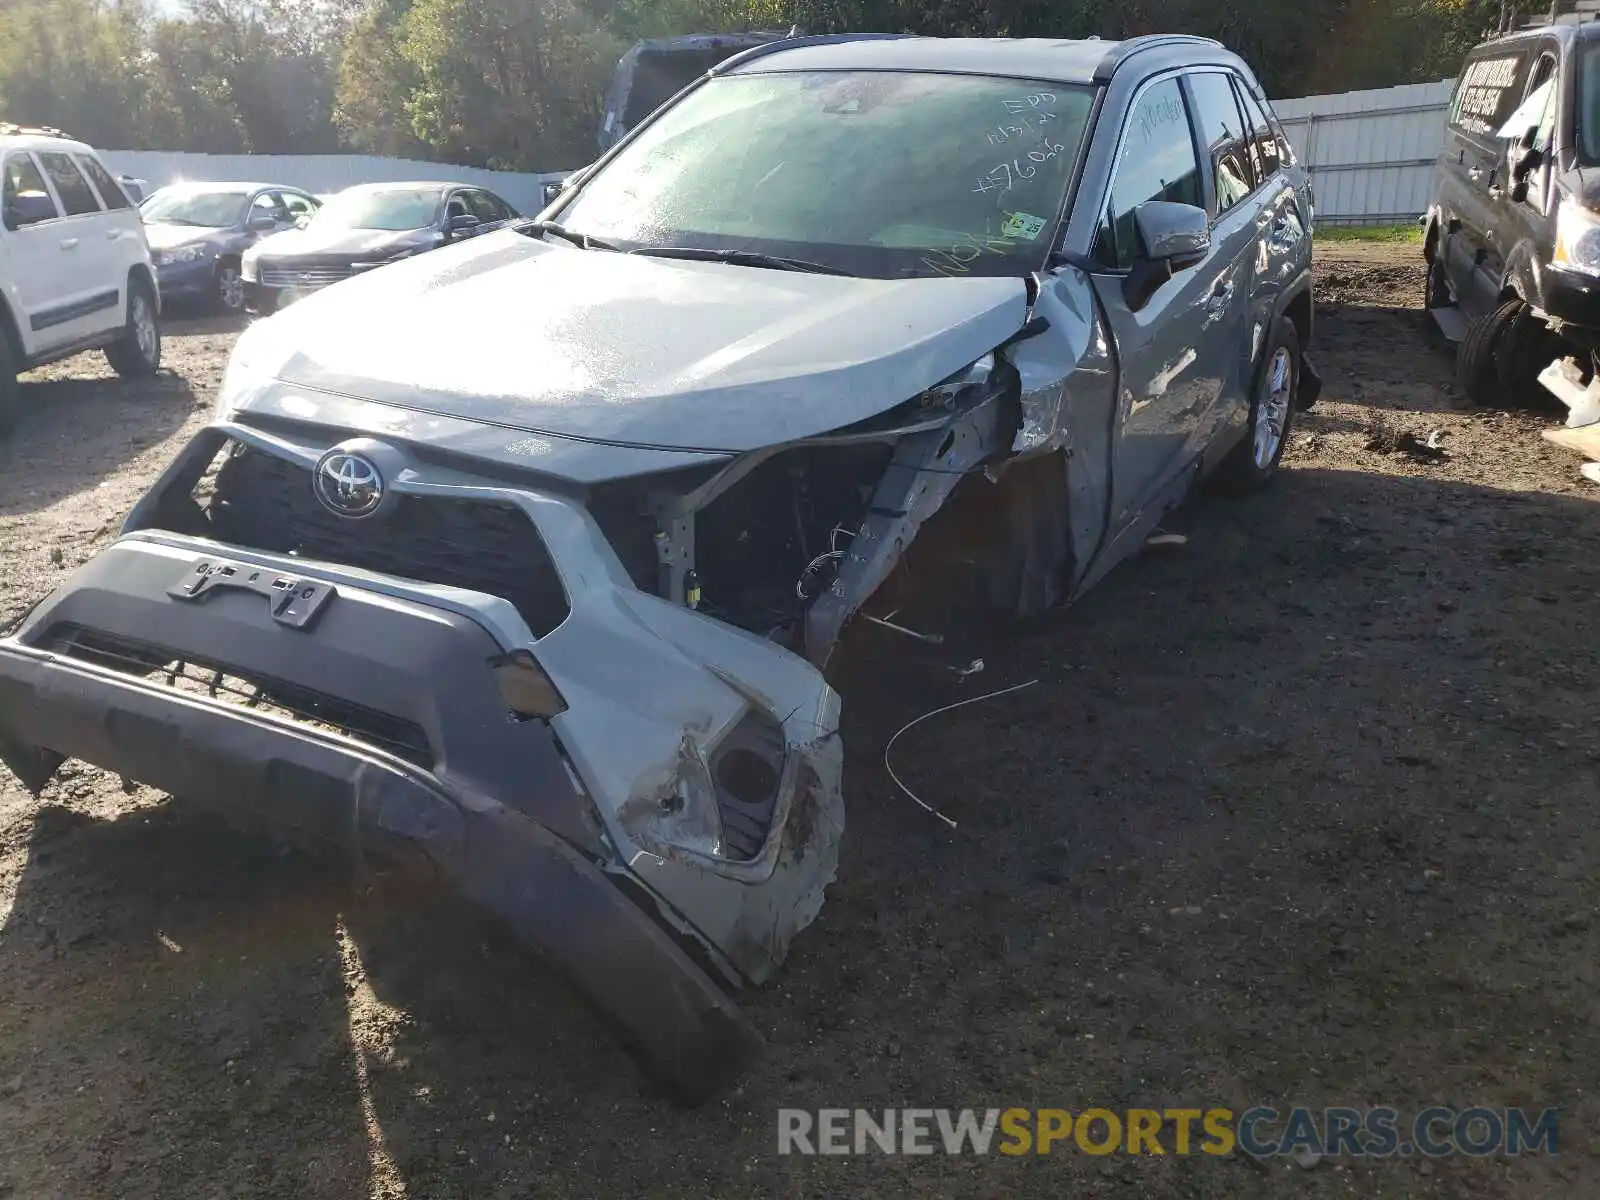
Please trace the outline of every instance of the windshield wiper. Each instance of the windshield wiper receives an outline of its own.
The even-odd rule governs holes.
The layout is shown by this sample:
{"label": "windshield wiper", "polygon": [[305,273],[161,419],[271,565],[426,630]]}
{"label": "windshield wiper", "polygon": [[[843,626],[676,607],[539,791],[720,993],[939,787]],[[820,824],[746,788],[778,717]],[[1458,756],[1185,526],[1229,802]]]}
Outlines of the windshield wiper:
{"label": "windshield wiper", "polygon": [[808,260],[744,250],[718,250],[695,247],[679,247],[663,246],[637,248],[629,253],[648,256],[700,261],[714,261],[736,265],[849,277],[850,272],[828,265]]}
{"label": "windshield wiper", "polygon": [[550,234],[567,241],[584,249],[600,249],[621,252],[621,247],[608,241],[570,229],[560,223],[550,220],[537,220],[522,226],[521,230],[526,233]]}

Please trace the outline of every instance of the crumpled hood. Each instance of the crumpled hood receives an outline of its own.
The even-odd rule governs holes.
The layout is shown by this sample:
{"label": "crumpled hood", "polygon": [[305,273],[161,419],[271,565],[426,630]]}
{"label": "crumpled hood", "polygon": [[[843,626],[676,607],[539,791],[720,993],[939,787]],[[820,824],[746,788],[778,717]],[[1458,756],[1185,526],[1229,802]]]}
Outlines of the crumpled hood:
{"label": "crumpled hood", "polygon": [[278,258],[303,255],[348,254],[355,256],[375,255],[390,250],[397,252],[411,246],[432,246],[438,238],[432,229],[397,231],[358,229],[334,226],[319,228],[314,224],[304,229],[288,229],[265,238],[256,245],[255,253],[261,257]]}
{"label": "crumpled hood", "polygon": [[225,236],[229,230],[208,227],[157,222],[144,227],[147,243],[153,251],[166,250],[189,244],[204,242]]}
{"label": "crumpled hood", "polygon": [[268,372],[285,383],[418,411],[561,437],[662,448],[740,451],[823,433],[882,413],[965,366],[1022,327],[1027,295],[1022,278],[862,279],[653,258],[554,245],[508,230],[380,269],[323,290],[249,330],[236,355],[252,375]]}

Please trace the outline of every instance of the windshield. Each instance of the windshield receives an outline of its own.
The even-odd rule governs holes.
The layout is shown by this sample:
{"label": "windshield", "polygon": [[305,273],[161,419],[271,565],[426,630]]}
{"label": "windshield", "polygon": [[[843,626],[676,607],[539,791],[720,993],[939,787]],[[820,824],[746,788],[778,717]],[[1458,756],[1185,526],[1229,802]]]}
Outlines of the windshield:
{"label": "windshield", "polygon": [[311,224],[318,229],[343,228],[400,231],[424,228],[433,224],[442,195],[441,188],[416,188],[375,191],[356,191],[340,193],[331,198],[312,219]]}
{"label": "windshield", "polygon": [[804,259],[860,275],[887,277],[946,275],[1017,275],[1040,267],[1082,143],[1092,99],[1089,89],[1003,78],[929,73],[818,71],[724,76],[712,79],[656,118],[604,168],[583,183],[558,217],[567,228],[630,249],[665,246],[762,252]]}
{"label": "windshield", "polygon": [[1600,164],[1600,45],[1592,45],[1584,50],[1579,61],[1579,92],[1577,110],[1574,114],[1580,160],[1586,165]]}
{"label": "windshield", "polygon": [[218,228],[230,227],[238,221],[250,193],[242,191],[195,191],[179,189],[163,189],[150,196],[139,209],[145,223],[163,223]]}

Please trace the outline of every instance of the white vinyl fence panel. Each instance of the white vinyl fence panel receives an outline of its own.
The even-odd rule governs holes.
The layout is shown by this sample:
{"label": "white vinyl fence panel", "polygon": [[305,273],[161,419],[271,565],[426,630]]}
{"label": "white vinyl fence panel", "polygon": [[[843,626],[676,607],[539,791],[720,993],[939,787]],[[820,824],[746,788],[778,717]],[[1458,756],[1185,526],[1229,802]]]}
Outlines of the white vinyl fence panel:
{"label": "white vinyl fence panel", "polygon": [[543,183],[563,178],[567,172],[513,173],[413,160],[356,155],[219,155],[181,152],[106,150],[100,156],[113,171],[147,181],[154,188],[178,181],[211,182],[265,182],[301,188],[314,194],[332,193],[360,183],[419,181],[450,181],[489,188],[527,216],[540,211]]}
{"label": "white vinyl fence panel", "polygon": [[[1423,213],[1429,200],[1432,165],[1440,147],[1453,80],[1274,101],[1274,107],[1301,161],[1309,166],[1316,191],[1319,224],[1372,224],[1406,222]],[[314,193],[330,193],[358,183],[416,180],[451,180],[488,187],[527,215],[539,211],[543,183],[562,178],[569,172],[511,173],[411,160],[355,155],[220,155],[149,151],[104,151],[101,155],[114,171],[127,173],[156,187],[178,181],[262,181],[297,186]]]}
{"label": "white vinyl fence panel", "polygon": [[1300,160],[1309,166],[1315,190],[1318,224],[1379,224],[1407,222],[1423,214],[1429,201],[1432,167],[1443,140],[1446,114],[1454,86],[1452,79],[1438,82],[1274,101],[1273,105]]}

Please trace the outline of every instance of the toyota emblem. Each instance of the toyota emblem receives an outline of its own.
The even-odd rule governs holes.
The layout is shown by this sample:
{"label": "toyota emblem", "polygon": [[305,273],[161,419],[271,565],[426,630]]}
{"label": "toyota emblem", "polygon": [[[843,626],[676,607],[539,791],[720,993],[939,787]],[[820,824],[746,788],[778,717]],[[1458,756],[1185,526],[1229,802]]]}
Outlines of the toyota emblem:
{"label": "toyota emblem", "polygon": [[317,500],[330,511],[344,518],[361,518],[371,516],[380,507],[385,495],[384,481],[376,465],[364,456],[337,449],[324,455],[314,471],[313,487]]}

